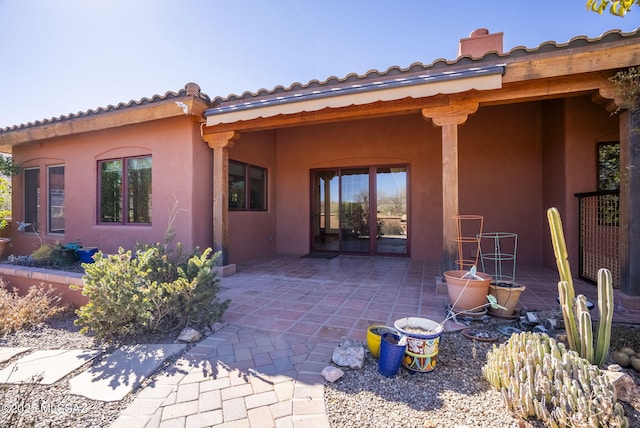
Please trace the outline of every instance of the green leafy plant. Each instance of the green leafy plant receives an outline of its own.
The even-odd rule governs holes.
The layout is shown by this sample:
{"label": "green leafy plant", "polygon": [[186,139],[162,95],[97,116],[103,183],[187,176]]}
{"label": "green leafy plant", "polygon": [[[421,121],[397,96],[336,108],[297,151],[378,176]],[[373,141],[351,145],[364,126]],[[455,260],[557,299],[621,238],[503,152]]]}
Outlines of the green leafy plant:
{"label": "green leafy plant", "polygon": [[601,16],[608,7],[610,14],[617,16],[623,17],[630,11],[633,5],[640,5],[640,0],[588,0],[586,4],[588,10],[599,13]]}
{"label": "green leafy plant", "polygon": [[509,409],[523,419],[536,418],[550,427],[628,427],[628,421],[624,414],[624,409],[617,401],[614,389],[607,375],[588,361],[543,333],[524,332],[512,335],[508,341],[492,349],[487,355],[487,361],[482,370],[484,376],[494,388],[501,392]]}
{"label": "green leafy plant", "polygon": [[179,329],[188,324],[197,328],[219,321],[230,301],[219,302],[216,297],[219,287],[219,282],[213,269],[219,253],[212,256],[210,247],[200,254],[197,249],[189,256],[183,256],[180,245],[176,256],[160,243],[140,246],[132,257],[132,252],[120,248],[117,254],[105,256],[102,252],[95,253],[94,263],[83,264],[85,271],[83,286],[71,286],[82,290],[82,294],[89,297],[89,303],[79,308],[76,312],[79,317],[75,323],[83,326],[82,331],[92,330],[98,337],[109,339],[145,331],[171,331]]}
{"label": "green leafy plant", "polygon": [[568,257],[562,224],[559,212],[556,207],[548,208],[547,213],[553,246],[560,278],[558,285],[560,303],[566,330],[569,348],[577,352],[592,363],[598,365],[602,365],[606,358],[610,345],[611,331],[614,307],[612,278],[609,270],[601,268],[598,272],[598,305],[599,317],[596,340],[594,341],[591,315],[587,307],[587,299],[582,294],[576,297]]}
{"label": "green leafy plant", "polygon": [[609,79],[615,86],[625,105],[623,107],[633,110],[637,110],[640,105],[640,67],[630,67],[627,69],[618,71]]}

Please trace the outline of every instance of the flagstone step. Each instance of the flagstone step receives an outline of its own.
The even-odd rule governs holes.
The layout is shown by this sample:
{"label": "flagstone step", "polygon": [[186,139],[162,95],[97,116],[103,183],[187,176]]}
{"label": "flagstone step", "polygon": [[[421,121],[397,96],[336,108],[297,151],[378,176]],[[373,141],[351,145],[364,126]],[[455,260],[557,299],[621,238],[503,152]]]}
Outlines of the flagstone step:
{"label": "flagstone step", "polygon": [[6,362],[13,358],[13,357],[26,352],[33,348],[27,347],[0,347],[0,363]]}
{"label": "flagstone step", "polygon": [[168,359],[185,349],[186,344],[162,344],[158,345],[138,344],[119,348],[101,362],[70,379],[69,384],[71,394],[80,395],[90,399],[102,401],[118,401],[122,399],[129,393],[139,387],[143,380],[152,374]]}
{"label": "flagstone step", "polygon": [[21,358],[15,362],[10,364],[0,371],[0,383],[28,383],[38,376],[43,376],[37,383],[42,384],[49,385],[54,383],[99,355],[101,351],[91,350],[38,350]]}

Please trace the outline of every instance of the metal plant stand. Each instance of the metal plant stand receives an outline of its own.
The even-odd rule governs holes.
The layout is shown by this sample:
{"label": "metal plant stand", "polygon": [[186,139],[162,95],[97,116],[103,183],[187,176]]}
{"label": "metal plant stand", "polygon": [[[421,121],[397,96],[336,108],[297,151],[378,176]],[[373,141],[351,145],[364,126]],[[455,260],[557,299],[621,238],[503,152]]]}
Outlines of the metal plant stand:
{"label": "metal plant stand", "polygon": [[[491,275],[495,283],[504,282],[515,283],[516,269],[517,241],[518,238],[516,233],[500,232],[492,232],[490,233],[480,233],[478,236],[481,242],[480,249],[480,255],[482,271]],[[486,241],[485,249],[489,247],[488,251],[483,251],[482,243]]]}
{"label": "metal plant stand", "polygon": [[[479,256],[481,252],[480,247],[480,243],[482,234],[484,217],[479,215],[456,215],[457,229],[457,235],[455,239],[458,249],[458,258],[455,262],[460,270],[467,270],[474,266],[478,266]],[[465,250],[467,253],[465,257]]]}

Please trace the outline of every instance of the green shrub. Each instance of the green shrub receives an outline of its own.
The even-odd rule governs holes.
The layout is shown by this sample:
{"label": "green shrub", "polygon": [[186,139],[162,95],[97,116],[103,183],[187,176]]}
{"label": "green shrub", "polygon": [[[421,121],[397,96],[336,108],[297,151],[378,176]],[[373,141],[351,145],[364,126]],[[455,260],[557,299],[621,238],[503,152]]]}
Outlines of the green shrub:
{"label": "green shrub", "polygon": [[91,330],[100,338],[109,339],[144,332],[158,331],[165,332],[180,329],[187,325],[199,328],[220,320],[230,301],[220,302],[216,296],[219,289],[219,281],[212,269],[219,254],[212,255],[210,247],[201,253],[196,249],[190,256],[183,256],[180,244],[175,256],[167,250],[167,245],[158,244],[138,246],[134,257],[131,252],[120,248],[117,254],[105,256],[101,251],[95,254],[93,263],[85,264],[84,286],[74,287],[82,290],[82,294],[89,298],[89,303],[78,309],[76,324],[83,326],[82,332]]}
{"label": "green shrub", "polygon": [[624,414],[624,409],[617,401],[613,387],[607,375],[576,353],[567,349],[545,334],[526,332],[512,335],[508,342],[494,347],[487,355],[487,362],[482,370],[485,377],[493,387],[502,392],[505,401],[510,410],[524,419],[532,417],[540,420],[550,427],[628,427],[628,421]]}
{"label": "green shrub", "polygon": [[59,305],[61,299],[59,295],[54,295],[54,290],[52,286],[45,287],[44,285],[35,286],[31,286],[26,295],[21,296],[15,288],[11,291],[7,290],[5,282],[0,279],[0,335],[23,329],[27,327],[39,324],[48,318],[66,309]]}

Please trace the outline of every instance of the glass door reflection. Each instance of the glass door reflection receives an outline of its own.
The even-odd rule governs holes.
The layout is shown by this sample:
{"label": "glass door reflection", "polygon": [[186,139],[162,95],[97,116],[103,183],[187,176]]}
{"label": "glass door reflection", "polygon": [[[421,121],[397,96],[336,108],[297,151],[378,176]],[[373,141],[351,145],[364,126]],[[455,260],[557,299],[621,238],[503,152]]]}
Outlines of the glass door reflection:
{"label": "glass door reflection", "polygon": [[369,168],[356,168],[354,169],[345,169],[341,170],[341,183],[340,194],[341,198],[340,207],[340,222],[341,226],[340,241],[340,247],[343,252],[370,253],[369,179]]}
{"label": "glass door reflection", "polygon": [[376,171],[376,227],[377,231],[376,238],[376,252],[380,254],[408,254],[407,237],[407,174],[406,167],[379,167]]}
{"label": "glass door reflection", "polygon": [[313,230],[313,250],[318,251],[339,251],[340,247],[339,236],[340,229],[339,224],[339,179],[338,170],[329,170],[325,171],[318,171],[313,174],[313,182],[314,190],[312,230]]}
{"label": "glass door reflection", "polygon": [[392,167],[368,167],[340,168],[311,171],[312,195],[311,236],[311,250],[321,252],[404,255],[408,254],[407,181],[407,170],[406,166]]}

